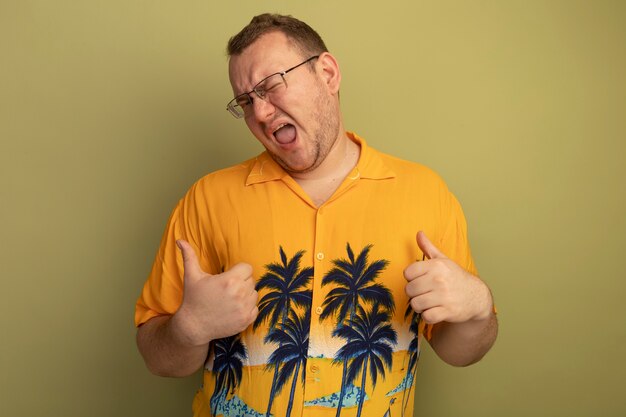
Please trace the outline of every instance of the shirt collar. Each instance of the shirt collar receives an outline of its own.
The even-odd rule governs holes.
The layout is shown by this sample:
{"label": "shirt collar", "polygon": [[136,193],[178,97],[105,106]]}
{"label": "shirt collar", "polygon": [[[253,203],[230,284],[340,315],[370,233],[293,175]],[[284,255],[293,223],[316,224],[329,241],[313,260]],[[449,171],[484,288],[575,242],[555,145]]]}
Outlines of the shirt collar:
{"label": "shirt collar", "polygon": [[395,173],[384,160],[379,152],[369,147],[364,139],[352,132],[346,132],[349,138],[361,147],[359,160],[355,168],[361,179],[368,179],[379,180],[393,178],[397,175]]}
{"label": "shirt collar", "polygon": [[[364,139],[352,132],[346,132],[348,138],[360,146],[360,155],[358,163],[349,176],[352,179],[369,179],[378,180],[394,178],[396,175],[382,158],[379,152],[369,147]],[[269,154],[265,151],[256,157],[252,162],[250,171],[246,180],[246,185],[251,185],[270,181],[279,180],[290,175],[284,169],[273,160]]]}

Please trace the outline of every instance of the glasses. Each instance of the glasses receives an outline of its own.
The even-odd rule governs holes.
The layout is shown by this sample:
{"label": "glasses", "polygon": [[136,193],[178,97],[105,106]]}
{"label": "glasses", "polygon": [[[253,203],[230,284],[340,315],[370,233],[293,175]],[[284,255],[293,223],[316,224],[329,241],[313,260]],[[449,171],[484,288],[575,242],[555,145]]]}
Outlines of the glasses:
{"label": "glasses", "polygon": [[242,118],[251,111],[253,100],[252,93],[254,92],[260,99],[265,100],[278,93],[288,86],[284,78],[287,73],[319,57],[319,55],[316,56],[313,56],[302,62],[286,70],[271,75],[265,78],[255,85],[251,91],[239,95],[229,102],[226,109],[236,118]]}

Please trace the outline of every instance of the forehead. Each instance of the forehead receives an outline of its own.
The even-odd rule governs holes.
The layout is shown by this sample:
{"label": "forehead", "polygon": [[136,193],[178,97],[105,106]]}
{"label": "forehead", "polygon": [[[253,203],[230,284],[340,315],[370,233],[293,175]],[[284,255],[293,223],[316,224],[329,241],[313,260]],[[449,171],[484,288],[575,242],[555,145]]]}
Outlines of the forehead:
{"label": "forehead", "polygon": [[240,54],[231,57],[229,63],[229,77],[233,91],[236,95],[249,90],[257,83],[264,78],[270,75],[284,70],[298,63],[302,56],[302,54],[288,37],[281,32],[275,31],[263,35],[250,45]]}

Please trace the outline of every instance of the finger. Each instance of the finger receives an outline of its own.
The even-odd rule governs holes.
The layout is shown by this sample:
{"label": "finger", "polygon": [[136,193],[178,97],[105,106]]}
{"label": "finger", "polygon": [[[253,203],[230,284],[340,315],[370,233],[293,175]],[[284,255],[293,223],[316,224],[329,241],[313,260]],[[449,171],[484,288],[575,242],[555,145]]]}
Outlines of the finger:
{"label": "finger", "polygon": [[251,311],[250,319],[249,324],[253,323],[256,319],[259,313],[258,305],[257,307],[256,304]]}
{"label": "finger", "polygon": [[253,306],[251,305],[256,305],[258,302],[258,292],[254,287],[250,287],[245,290],[245,299],[246,305]]}
{"label": "finger", "polygon": [[446,308],[439,306],[425,310],[421,314],[421,318],[428,324],[436,324],[445,321],[447,315]]}
{"label": "finger", "polygon": [[431,268],[427,261],[419,261],[413,263],[406,268],[403,273],[406,280],[411,281],[423,276],[427,274]]}
{"label": "finger", "polygon": [[419,278],[408,282],[405,287],[405,291],[408,297],[411,298],[423,295],[431,292],[434,290],[434,286],[432,280]]}
{"label": "finger", "polygon": [[415,312],[420,313],[436,307],[440,307],[441,305],[436,298],[436,296],[431,292],[411,298],[410,303],[412,308]]}
{"label": "finger", "polygon": [[175,242],[181,251],[183,259],[184,271],[185,277],[199,277],[204,275],[200,265],[195,251],[191,245],[185,240],[180,239]]}
{"label": "finger", "polygon": [[423,231],[419,231],[417,234],[416,239],[418,246],[426,256],[430,259],[443,258],[448,258],[431,242]]}
{"label": "finger", "polygon": [[247,280],[252,278],[253,271],[252,266],[246,263],[239,263],[231,267],[227,272],[237,277],[239,277],[243,280]]}

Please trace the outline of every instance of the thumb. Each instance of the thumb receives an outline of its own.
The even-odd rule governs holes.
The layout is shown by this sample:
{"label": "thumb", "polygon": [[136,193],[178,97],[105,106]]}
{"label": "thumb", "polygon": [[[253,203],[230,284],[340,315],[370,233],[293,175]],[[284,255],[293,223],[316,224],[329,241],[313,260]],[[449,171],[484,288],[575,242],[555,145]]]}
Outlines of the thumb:
{"label": "thumb", "polygon": [[205,274],[204,273],[201,268],[195,251],[191,245],[185,240],[180,239],[175,242],[181,251],[183,259],[184,271],[184,278],[193,277],[199,277]]}
{"label": "thumb", "polygon": [[423,231],[419,231],[417,234],[416,239],[419,249],[420,248],[427,258],[431,259],[442,258],[446,258],[445,254],[444,254],[431,242]]}

